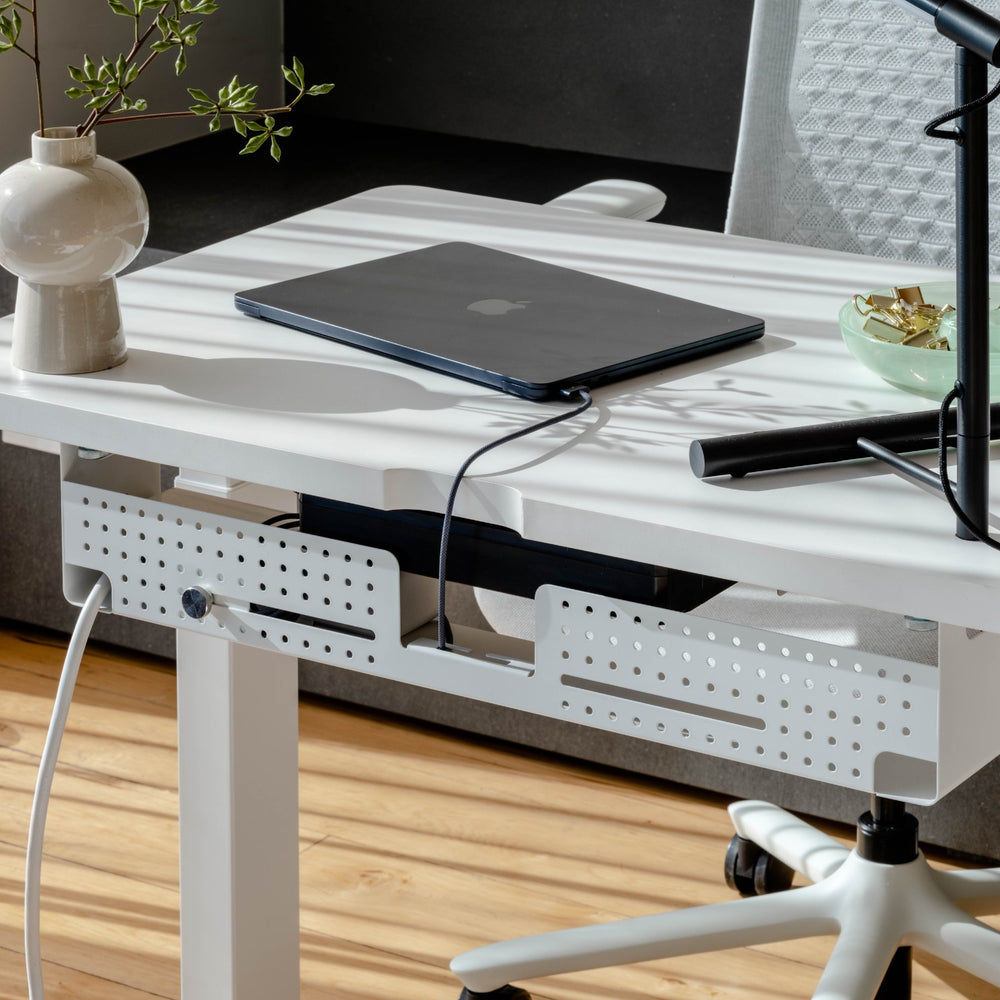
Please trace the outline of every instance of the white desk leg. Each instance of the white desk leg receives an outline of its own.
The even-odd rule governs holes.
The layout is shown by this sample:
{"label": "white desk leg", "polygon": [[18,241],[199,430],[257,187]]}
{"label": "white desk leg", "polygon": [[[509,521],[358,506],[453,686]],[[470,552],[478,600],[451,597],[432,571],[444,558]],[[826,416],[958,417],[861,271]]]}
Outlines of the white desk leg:
{"label": "white desk leg", "polygon": [[233,644],[219,638],[179,630],[177,635],[182,989],[182,1000],[295,1000],[299,995],[298,801],[298,734],[297,661],[292,657]]}

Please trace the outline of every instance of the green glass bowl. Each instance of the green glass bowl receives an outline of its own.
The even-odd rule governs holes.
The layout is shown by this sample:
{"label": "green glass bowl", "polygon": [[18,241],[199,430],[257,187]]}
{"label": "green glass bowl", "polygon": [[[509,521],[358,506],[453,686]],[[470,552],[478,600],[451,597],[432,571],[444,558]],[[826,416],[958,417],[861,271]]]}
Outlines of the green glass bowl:
{"label": "green glass bowl", "polygon": [[[863,331],[864,319],[849,300],[840,310],[839,321],[843,338],[849,350],[859,362],[891,385],[904,391],[940,401],[955,384],[957,370],[955,351],[932,350],[891,343],[878,339]],[[990,341],[990,372],[991,400],[1000,401],[1000,312],[992,308],[993,302],[1000,299],[1000,285],[991,284]],[[956,292],[955,282],[928,282],[920,285],[925,301],[938,305],[955,302]],[[873,294],[889,294],[889,289],[878,290]],[[941,332],[947,332],[944,323]]]}

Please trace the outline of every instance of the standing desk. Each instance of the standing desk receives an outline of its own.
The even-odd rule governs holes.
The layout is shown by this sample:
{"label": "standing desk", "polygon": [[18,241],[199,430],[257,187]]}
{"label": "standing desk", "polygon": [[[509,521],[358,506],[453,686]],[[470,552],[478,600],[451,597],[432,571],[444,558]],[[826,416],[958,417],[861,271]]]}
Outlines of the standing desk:
{"label": "standing desk", "polygon": [[[0,321],[0,427],[62,442],[65,595],[78,603],[101,571],[112,581],[111,611],[177,627],[180,796],[182,985],[185,1000],[260,1000],[297,995],[296,660],[301,657],[917,802],[932,802],[997,754],[994,719],[1000,672],[988,669],[1000,649],[1000,560],[985,547],[956,540],[947,505],[872,462],[703,483],[690,473],[687,448],[693,438],[926,408],[923,401],[891,389],[853,360],[839,338],[836,311],[857,291],[943,277],[933,269],[423,188],[391,187],[363,193],[133,274],[119,282],[130,352],[125,366],[89,376],[53,377],[19,373],[9,363],[10,319]],[[478,462],[459,494],[456,514],[513,528],[526,538],[938,620],[940,666],[909,664],[551,587],[539,590],[535,649],[482,635],[463,653],[439,651],[418,626],[434,612],[425,581],[403,578],[388,552],[259,525],[301,491],[380,509],[442,510],[451,479],[465,457],[484,442],[555,411],[558,404],[534,404],[239,315],[231,302],[238,290],[448,240],[477,242],[764,317],[767,334],[756,343],[597,391],[589,413],[494,451]],[[204,585],[216,602],[201,621],[183,615],[179,593],[190,585]],[[334,630],[259,615],[254,607],[262,602],[338,625]],[[181,466],[181,491],[160,493],[160,465]]]}

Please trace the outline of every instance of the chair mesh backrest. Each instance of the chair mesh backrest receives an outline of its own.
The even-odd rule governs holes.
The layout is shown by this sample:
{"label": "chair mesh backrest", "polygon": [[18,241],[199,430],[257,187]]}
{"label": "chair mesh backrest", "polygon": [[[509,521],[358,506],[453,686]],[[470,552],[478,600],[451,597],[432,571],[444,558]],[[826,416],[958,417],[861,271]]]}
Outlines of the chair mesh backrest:
{"label": "chair mesh backrest", "polygon": [[[756,0],[740,133],[726,230],[733,233],[930,264],[955,265],[954,142],[927,138],[922,130],[928,121],[954,106],[954,45],[938,34],[933,26],[890,0]],[[1000,189],[995,178],[1000,167],[1000,137],[995,126],[997,111],[990,107],[990,242],[992,271],[1000,270]],[[1000,17],[1000,0],[976,0],[978,7]]]}

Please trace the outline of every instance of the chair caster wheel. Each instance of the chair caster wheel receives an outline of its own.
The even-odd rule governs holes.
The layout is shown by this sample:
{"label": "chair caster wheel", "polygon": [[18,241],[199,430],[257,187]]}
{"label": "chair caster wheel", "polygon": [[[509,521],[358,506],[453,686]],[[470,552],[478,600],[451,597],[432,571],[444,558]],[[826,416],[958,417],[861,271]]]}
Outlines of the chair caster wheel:
{"label": "chair caster wheel", "polygon": [[728,846],[725,862],[725,880],[727,885],[744,897],[754,896],[783,891],[790,888],[794,874],[793,870],[751,841],[735,835]]}
{"label": "chair caster wheel", "polygon": [[530,995],[524,990],[518,987],[510,985],[506,985],[495,990],[481,993],[472,991],[464,987],[458,1000],[531,1000]]}

